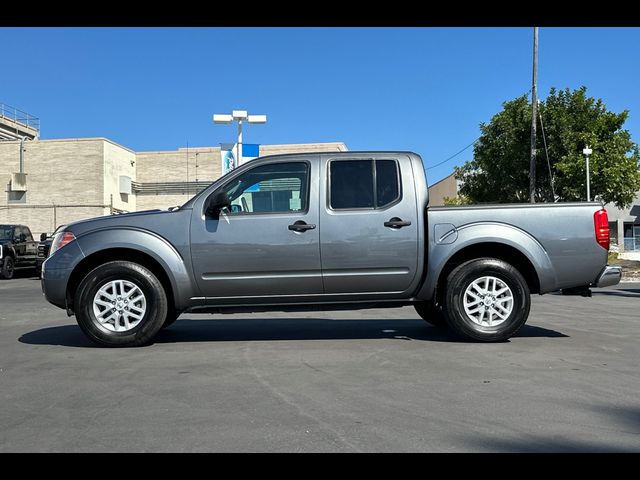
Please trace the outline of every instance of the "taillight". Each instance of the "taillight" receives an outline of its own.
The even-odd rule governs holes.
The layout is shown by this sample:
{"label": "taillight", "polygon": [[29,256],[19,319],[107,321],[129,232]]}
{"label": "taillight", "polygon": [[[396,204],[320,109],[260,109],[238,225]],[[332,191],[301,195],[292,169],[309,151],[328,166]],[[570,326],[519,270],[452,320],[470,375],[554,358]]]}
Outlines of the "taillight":
{"label": "taillight", "polygon": [[57,234],[56,234],[52,242],[49,253],[49,256],[53,255],[54,252],[68,244],[76,239],[75,235],[71,232],[62,232]]}
{"label": "taillight", "polygon": [[610,235],[609,228],[608,215],[605,209],[602,209],[594,213],[594,225],[596,240],[599,245],[603,248],[608,251],[610,243]]}

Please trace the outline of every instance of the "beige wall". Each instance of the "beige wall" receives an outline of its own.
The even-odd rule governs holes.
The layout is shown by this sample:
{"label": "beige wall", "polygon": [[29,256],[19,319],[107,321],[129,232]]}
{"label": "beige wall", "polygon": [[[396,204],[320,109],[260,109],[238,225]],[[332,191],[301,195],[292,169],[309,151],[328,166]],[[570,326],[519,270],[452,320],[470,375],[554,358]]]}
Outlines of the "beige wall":
{"label": "beige wall", "polygon": [[221,169],[220,148],[212,147],[180,149],[174,151],[136,152],[137,164],[137,181],[146,183],[188,181],[196,181],[196,159],[198,164],[197,173],[198,181],[211,180],[219,177]]}
{"label": "beige wall", "polygon": [[7,186],[12,173],[19,172],[19,142],[0,142],[0,223],[19,223],[27,225],[37,237],[42,232],[50,232],[60,223],[102,214],[103,209],[94,207],[77,207],[55,208],[55,215],[53,205],[103,205],[103,177],[102,173],[104,144],[104,139],[63,139],[65,140],[25,141],[24,163],[27,180],[27,196],[25,204],[8,204]]}
{"label": "beige wall", "polygon": [[446,177],[428,188],[429,194],[429,206],[440,206],[444,205],[444,198],[447,197],[455,198],[458,192],[457,186],[457,182],[453,174],[447,177]]}
{"label": "beige wall", "polygon": [[[136,154],[137,161],[136,166],[137,182],[144,183],[173,182],[183,182],[206,181],[211,182],[220,177],[221,173],[221,156],[219,147],[198,147],[189,149],[183,148],[174,151],[140,152]],[[196,192],[190,194],[180,195],[136,195],[136,202],[137,210],[144,210],[181,205],[190,199]]]}
{"label": "beige wall", "polygon": [[104,187],[103,204],[110,205],[113,200],[113,207],[117,209],[128,211],[136,211],[136,196],[132,194],[130,195],[120,193],[120,176],[126,176],[130,177],[132,181],[136,181],[136,154],[132,151],[113,143],[109,141],[104,141]]}

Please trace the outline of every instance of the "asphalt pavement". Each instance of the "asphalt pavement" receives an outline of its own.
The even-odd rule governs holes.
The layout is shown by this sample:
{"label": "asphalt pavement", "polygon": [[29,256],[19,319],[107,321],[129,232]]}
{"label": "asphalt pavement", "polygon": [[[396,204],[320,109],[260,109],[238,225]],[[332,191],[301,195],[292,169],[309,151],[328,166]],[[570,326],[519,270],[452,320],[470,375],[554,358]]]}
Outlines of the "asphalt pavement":
{"label": "asphalt pavement", "polygon": [[569,297],[553,294],[534,297],[529,323],[508,342],[497,344],[465,343],[421,320],[411,307],[348,312],[280,313],[217,315],[184,314],[149,347],[126,349],[96,348],[85,338],[72,317],[43,300],[38,279],[24,277],[0,283],[0,452],[230,452],[640,452],[640,284],[625,283],[610,289],[594,289],[593,298]]}

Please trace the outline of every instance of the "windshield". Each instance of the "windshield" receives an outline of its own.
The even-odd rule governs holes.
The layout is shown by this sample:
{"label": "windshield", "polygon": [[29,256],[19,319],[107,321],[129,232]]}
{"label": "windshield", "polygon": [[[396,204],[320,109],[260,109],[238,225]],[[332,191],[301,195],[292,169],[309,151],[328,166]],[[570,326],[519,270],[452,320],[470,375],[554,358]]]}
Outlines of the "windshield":
{"label": "windshield", "polygon": [[0,240],[12,240],[13,238],[13,226],[7,225],[0,225]]}

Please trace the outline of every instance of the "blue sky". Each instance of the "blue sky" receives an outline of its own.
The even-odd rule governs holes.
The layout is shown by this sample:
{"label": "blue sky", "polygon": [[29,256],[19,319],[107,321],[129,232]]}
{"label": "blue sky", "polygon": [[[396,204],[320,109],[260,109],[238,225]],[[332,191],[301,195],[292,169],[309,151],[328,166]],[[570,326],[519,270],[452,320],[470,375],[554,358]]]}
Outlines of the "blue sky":
{"label": "blue sky", "polygon": [[[136,151],[215,145],[235,140],[235,127],[212,124],[211,114],[246,108],[251,113],[268,114],[268,124],[245,127],[245,143],[296,143],[344,141],[351,150],[411,150],[421,154],[427,167],[439,163],[479,137],[479,125],[501,109],[501,103],[527,92],[531,84],[532,28],[442,28],[0,28],[0,43],[6,47],[0,65],[0,101],[41,117],[42,138],[105,136]],[[545,98],[551,86],[576,88],[586,84],[589,94],[602,99],[611,111],[631,110],[627,125],[635,142],[640,142],[640,64],[637,53],[640,46],[640,28],[566,28],[548,27],[539,29],[539,96]],[[436,182],[472,156],[471,148],[445,164],[428,171],[430,183]]]}

